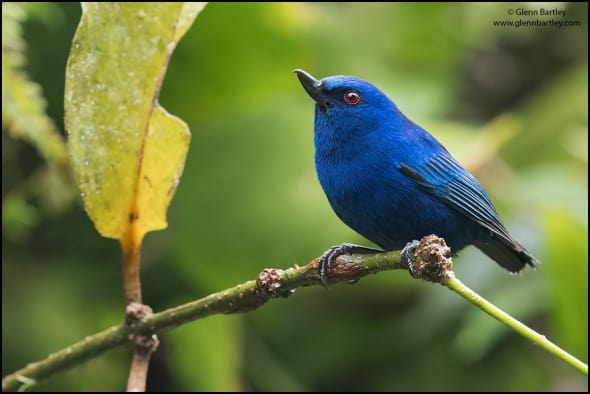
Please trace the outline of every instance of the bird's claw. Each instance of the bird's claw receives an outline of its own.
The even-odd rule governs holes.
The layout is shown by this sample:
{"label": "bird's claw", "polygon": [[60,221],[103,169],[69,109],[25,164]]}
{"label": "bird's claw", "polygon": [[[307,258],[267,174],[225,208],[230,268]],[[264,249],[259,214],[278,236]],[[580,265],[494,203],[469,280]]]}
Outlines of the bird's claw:
{"label": "bird's claw", "polygon": [[407,243],[402,250],[400,254],[401,265],[407,267],[410,275],[417,280],[418,276],[415,270],[415,260],[414,253],[416,249],[420,243],[418,240],[414,240]]}
{"label": "bird's claw", "polygon": [[337,245],[330,248],[325,252],[321,256],[318,262],[318,270],[321,282],[324,287],[327,287],[327,273],[333,266],[336,259],[340,256],[347,253],[346,243],[341,245]]}
{"label": "bird's claw", "polygon": [[329,270],[331,270],[337,258],[343,255],[356,253],[369,254],[383,252],[380,250],[374,249],[350,243],[345,243],[331,247],[321,255],[318,261],[318,270],[321,282],[324,287],[327,287],[327,278]]}

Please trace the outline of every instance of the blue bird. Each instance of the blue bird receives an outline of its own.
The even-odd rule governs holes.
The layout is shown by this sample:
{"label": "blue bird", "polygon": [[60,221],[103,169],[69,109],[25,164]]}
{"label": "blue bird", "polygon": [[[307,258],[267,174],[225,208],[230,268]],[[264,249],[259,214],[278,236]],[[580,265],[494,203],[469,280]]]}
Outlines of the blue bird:
{"label": "blue bird", "polygon": [[[433,233],[444,238],[454,254],[472,243],[509,272],[519,272],[527,264],[534,267],[537,261],[525,248],[513,239],[501,221],[487,193],[477,180],[429,133],[408,119],[387,96],[369,82],[350,76],[333,76],[318,80],[303,70],[294,70],[305,90],[315,100],[315,118],[314,127],[315,161],[318,178],[333,209],[340,219],[353,229],[385,250],[398,250],[411,241]],[[349,253],[375,253],[380,251],[352,244],[342,244],[327,251],[320,259],[319,267],[321,280],[326,285],[327,271],[339,255]]]}

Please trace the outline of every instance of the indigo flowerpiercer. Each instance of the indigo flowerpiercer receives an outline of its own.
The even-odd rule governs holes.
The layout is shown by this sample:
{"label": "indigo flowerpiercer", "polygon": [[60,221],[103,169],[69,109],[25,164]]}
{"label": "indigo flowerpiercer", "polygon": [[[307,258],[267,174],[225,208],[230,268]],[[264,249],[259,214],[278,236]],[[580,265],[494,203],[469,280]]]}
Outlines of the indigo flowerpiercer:
{"label": "indigo flowerpiercer", "polygon": [[[391,100],[372,84],[358,78],[347,76],[332,76],[318,81],[304,70],[295,71],[304,88],[315,102],[314,140],[315,144],[315,162],[318,178],[334,211],[347,225],[385,250],[400,249],[409,242],[433,233],[444,238],[455,254],[469,244],[474,245],[510,272],[518,272],[527,264],[533,267],[538,261],[508,233],[483,187],[432,135],[405,117]],[[327,251],[320,260],[319,267],[321,279],[325,285],[327,272],[338,255],[349,253],[374,253],[378,250],[351,244],[342,244]]]}

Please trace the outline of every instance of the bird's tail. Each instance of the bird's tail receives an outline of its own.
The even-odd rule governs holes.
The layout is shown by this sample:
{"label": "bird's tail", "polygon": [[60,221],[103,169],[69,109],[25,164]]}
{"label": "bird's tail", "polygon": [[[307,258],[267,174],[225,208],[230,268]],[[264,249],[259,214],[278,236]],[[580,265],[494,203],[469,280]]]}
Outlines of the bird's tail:
{"label": "bird's tail", "polygon": [[500,239],[499,237],[493,237],[486,241],[479,241],[475,243],[475,246],[510,272],[520,272],[525,266],[527,264],[534,268],[538,264],[538,260],[533,256],[523,247],[515,241],[506,242],[509,240]]}

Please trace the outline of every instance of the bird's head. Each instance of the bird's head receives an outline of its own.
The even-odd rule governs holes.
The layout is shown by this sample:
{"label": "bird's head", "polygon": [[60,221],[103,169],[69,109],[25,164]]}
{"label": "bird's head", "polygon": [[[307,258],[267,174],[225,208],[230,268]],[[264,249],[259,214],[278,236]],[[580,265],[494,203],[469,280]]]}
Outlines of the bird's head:
{"label": "bird's head", "polygon": [[303,70],[294,70],[307,93],[316,101],[316,130],[318,123],[334,131],[358,131],[364,133],[377,129],[381,123],[394,124],[405,118],[389,98],[382,92],[370,83],[358,78],[349,76],[333,76],[318,80]]}

